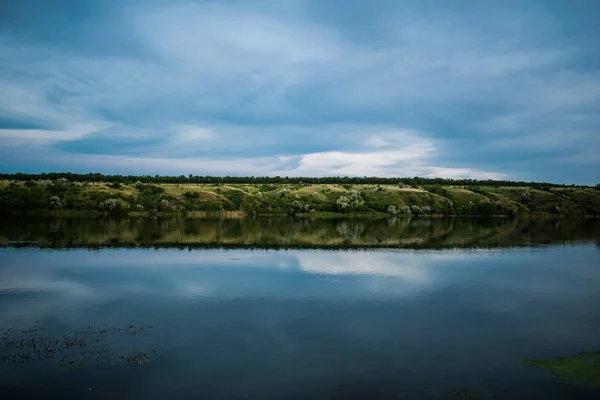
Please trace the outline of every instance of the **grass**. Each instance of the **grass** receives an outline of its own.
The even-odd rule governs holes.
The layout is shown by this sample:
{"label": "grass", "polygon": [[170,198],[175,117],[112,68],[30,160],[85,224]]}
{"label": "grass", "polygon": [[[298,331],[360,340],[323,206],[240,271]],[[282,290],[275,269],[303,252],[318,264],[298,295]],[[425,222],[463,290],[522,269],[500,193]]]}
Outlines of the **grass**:
{"label": "grass", "polygon": [[600,388],[600,351],[595,351],[591,352],[583,352],[573,356],[565,357],[558,357],[547,360],[533,359],[526,359],[522,361],[522,365],[536,367],[544,369],[556,376],[558,378],[577,385],[588,387]]}
{"label": "grass", "polygon": [[465,188],[459,187],[444,187],[449,193],[452,199],[457,202],[468,202],[470,201],[474,203],[478,202],[487,198],[485,195],[478,193],[473,192]]}
{"label": "grass", "polygon": [[[335,202],[342,196],[349,197],[351,191],[357,191],[366,205],[355,212],[387,212],[389,206],[428,206],[432,208],[432,214],[436,214],[435,210],[445,210],[443,205],[452,202],[453,211],[440,211],[441,214],[469,215],[482,202],[490,201],[495,204],[499,215],[529,214],[600,215],[600,191],[590,188],[554,188],[543,190],[524,187],[498,187],[486,186],[478,187],[432,185],[421,187],[399,187],[395,185],[361,184],[268,184],[157,184],[164,192],[145,199],[141,199],[142,192],[132,184],[121,184],[119,188],[100,182],[90,182],[81,187],[76,195],[79,203],[66,201],[63,209],[88,210],[99,210],[99,203],[109,198],[116,198],[128,204],[131,211],[139,211],[136,207],[141,204],[146,211],[160,210],[159,203],[164,198],[168,199],[172,209],[179,212],[190,211],[248,210],[249,206],[254,207],[255,212],[262,214],[280,214],[288,212],[291,202],[297,200],[319,212],[331,213],[341,211]],[[35,203],[36,196],[23,200],[10,191],[19,192],[14,187],[27,189],[24,182],[14,182],[13,186],[9,188],[10,181],[0,180],[0,190],[6,193],[3,207],[9,210],[39,210],[40,204],[49,209],[49,194],[40,202]],[[186,191],[197,193],[197,197],[185,196]],[[525,193],[530,201],[523,201]],[[430,191],[436,186],[434,194]],[[496,215],[495,210],[490,213]]]}

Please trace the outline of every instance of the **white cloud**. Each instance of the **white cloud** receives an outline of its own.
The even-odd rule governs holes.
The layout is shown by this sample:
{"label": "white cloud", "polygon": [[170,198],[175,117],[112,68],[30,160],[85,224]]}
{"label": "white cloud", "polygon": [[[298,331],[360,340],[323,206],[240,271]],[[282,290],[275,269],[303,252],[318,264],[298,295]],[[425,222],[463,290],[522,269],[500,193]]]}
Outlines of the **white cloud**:
{"label": "white cloud", "polygon": [[78,139],[83,137],[91,131],[84,129],[77,131],[62,131],[33,129],[0,129],[0,138],[9,139],[12,144],[48,143],[54,141],[65,141]]}
{"label": "white cloud", "polygon": [[[453,158],[448,149],[429,137],[445,135],[448,124],[469,132],[479,140],[476,147],[495,146],[498,151],[508,151],[521,137],[532,136],[521,143],[535,143],[551,124],[560,132],[577,132],[579,139],[548,140],[544,146],[583,143],[596,134],[597,118],[589,110],[600,98],[599,74],[572,70],[566,65],[589,50],[559,42],[522,41],[531,25],[514,11],[477,25],[463,24],[462,16],[435,11],[428,17],[415,18],[391,13],[379,18],[380,36],[372,43],[359,42],[335,25],[311,18],[302,3],[295,3],[293,11],[280,13],[281,4],[255,9],[218,2],[157,2],[153,6],[124,8],[119,19],[125,22],[124,32],[139,41],[143,56],[74,52],[56,45],[40,44],[0,32],[0,63],[5,66],[0,77],[0,118],[28,122],[41,128],[20,131],[4,129],[0,133],[4,146],[43,144],[89,137],[118,139],[122,135],[140,142],[123,150],[137,157],[80,156],[87,168],[102,168],[115,162],[143,171],[187,173],[202,170],[232,174],[240,173],[298,175],[415,175],[484,178],[503,178],[504,174],[467,165],[470,155],[457,151],[459,166],[438,161]],[[382,115],[383,130],[357,123],[346,130],[338,121],[359,119],[374,112]],[[419,126],[434,126],[428,135],[404,128],[418,125],[404,119],[404,110],[423,110]],[[287,138],[301,134],[314,147],[292,151],[286,143]],[[493,109],[487,118],[467,109],[472,104]],[[434,123],[448,107],[451,111],[437,132]],[[489,135],[510,135],[504,143],[490,143]],[[247,154],[241,157],[211,158],[210,151],[220,154]],[[552,24],[547,15],[537,13],[538,22]],[[268,156],[252,157],[260,152],[269,145]],[[566,145],[564,152],[575,150]]]}
{"label": "white cloud", "polygon": [[166,129],[167,133],[164,141],[155,146],[143,149],[143,154],[148,157],[184,157],[208,149],[220,146],[225,146],[225,143],[219,140],[218,135],[214,128],[196,125],[176,125]]}
{"label": "white cloud", "polygon": [[[314,153],[302,155],[299,160],[298,165],[294,172],[295,174],[308,176],[315,175],[321,176],[326,175],[339,175],[382,176],[397,175],[407,170],[412,170],[416,167],[419,167],[429,156],[427,149],[419,149],[423,152],[399,149],[394,151],[366,152],[332,152]],[[396,173],[392,173],[395,169]]]}
{"label": "white cloud", "polygon": [[502,180],[507,179],[508,174],[504,173],[483,171],[471,168],[459,168],[437,167],[424,167],[424,173],[418,175],[418,176],[429,177],[449,178],[456,179],[483,179]]}
{"label": "white cloud", "polygon": [[193,125],[179,125],[174,128],[176,140],[179,140],[183,142],[194,141],[203,141],[210,140],[214,138],[215,134],[212,129],[205,127]]}
{"label": "white cloud", "polygon": [[[236,158],[158,158],[115,155],[48,153],[38,154],[33,161],[43,169],[105,171],[109,173],[136,174],[190,174],[274,176],[371,176],[394,177],[418,176],[452,178],[497,179],[506,179],[506,173],[483,171],[473,168],[458,168],[429,166],[408,153],[398,152],[348,153],[344,152],[313,153],[292,157],[280,157],[276,156]],[[23,163],[32,155],[25,153],[13,153]]]}
{"label": "white cloud", "polygon": [[364,141],[364,146],[369,147],[379,148],[383,147],[390,146],[392,143],[380,137],[371,137]]}

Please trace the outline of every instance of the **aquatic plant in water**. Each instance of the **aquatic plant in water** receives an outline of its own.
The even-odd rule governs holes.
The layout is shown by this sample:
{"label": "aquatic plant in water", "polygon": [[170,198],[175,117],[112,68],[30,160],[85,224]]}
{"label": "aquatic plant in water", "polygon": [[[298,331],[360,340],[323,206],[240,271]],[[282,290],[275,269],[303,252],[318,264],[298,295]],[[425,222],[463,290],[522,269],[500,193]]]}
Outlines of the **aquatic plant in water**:
{"label": "aquatic plant in water", "polygon": [[[150,362],[150,356],[146,353],[137,351],[129,355],[122,354],[111,348],[116,335],[127,336],[136,336],[153,327],[149,325],[108,326],[104,327],[92,326],[70,333],[53,337],[48,336],[46,329],[42,326],[37,325],[28,329],[11,328],[4,331],[4,334],[0,335],[0,371],[3,363],[33,363],[58,364],[59,370],[66,371],[82,367],[89,364],[107,364],[119,362],[123,362],[135,365],[143,365]],[[152,357],[162,358],[162,354],[151,348]]]}
{"label": "aquatic plant in water", "polygon": [[494,394],[486,391],[482,391],[465,388],[456,388],[452,390],[453,398],[457,399],[472,400],[500,400],[500,398]]}
{"label": "aquatic plant in water", "polygon": [[595,351],[591,352],[583,352],[573,356],[565,357],[558,357],[547,360],[533,359],[526,359],[522,361],[522,365],[543,368],[557,377],[564,380],[581,386],[590,387],[595,387],[600,388],[600,351]]}

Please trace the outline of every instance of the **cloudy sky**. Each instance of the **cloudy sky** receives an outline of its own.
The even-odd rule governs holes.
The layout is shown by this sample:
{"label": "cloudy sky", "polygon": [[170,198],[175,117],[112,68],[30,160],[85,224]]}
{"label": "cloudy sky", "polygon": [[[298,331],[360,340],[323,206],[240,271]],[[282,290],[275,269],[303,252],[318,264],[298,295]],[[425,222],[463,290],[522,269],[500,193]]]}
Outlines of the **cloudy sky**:
{"label": "cloudy sky", "polygon": [[1,0],[0,5],[0,171],[7,172],[63,171],[144,174],[429,176],[515,179],[592,184],[600,180],[600,4],[597,0],[498,1],[444,0],[435,1],[241,0]]}

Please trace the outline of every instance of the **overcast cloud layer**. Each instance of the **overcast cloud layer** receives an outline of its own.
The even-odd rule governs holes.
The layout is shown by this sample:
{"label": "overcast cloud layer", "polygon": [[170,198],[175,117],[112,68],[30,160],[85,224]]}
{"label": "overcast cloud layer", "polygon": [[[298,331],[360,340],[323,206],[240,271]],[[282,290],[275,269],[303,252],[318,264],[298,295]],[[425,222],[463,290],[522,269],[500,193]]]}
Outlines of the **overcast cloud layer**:
{"label": "overcast cloud layer", "polygon": [[74,171],[131,174],[299,175],[418,176],[487,178],[596,184],[600,175],[600,1],[398,1],[276,0],[270,1],[10,0],[0,2],[0,170],[6,172]]}

